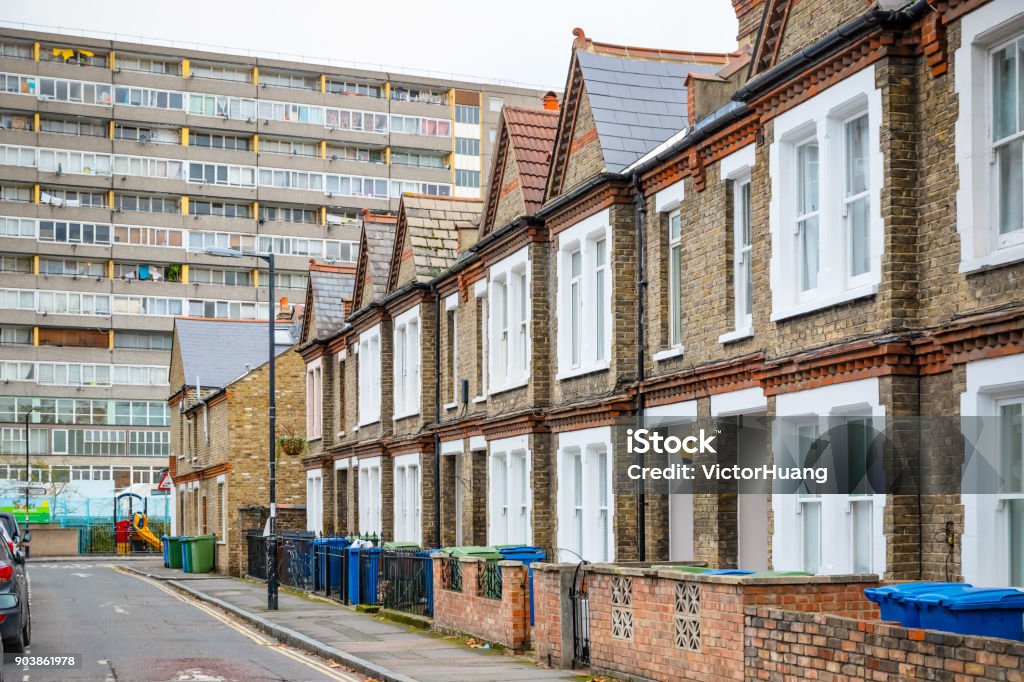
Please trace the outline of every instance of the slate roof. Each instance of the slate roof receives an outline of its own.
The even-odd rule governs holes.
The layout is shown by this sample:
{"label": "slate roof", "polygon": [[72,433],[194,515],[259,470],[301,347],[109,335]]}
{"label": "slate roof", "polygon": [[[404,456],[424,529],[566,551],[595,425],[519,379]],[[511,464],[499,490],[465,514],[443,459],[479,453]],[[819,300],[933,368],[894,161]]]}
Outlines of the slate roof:
{"label": "slate roof", "polygon": [[[253,369],[267,362],[268,328],[266,321],[231,321],[177,318],[175,322],[175,337],[183,368],[186,386],[200,385],[206,388],[223,388],[246,373],[248,369]],[[275,357],[289,350],[292,345],[277,345],[275,349]],[[292,329],[291,325],[278,327]]]}
{"label": "slate roof", "polygon": [[309,286],[311,287],[313,307],[318,338],[325,338],[342,326],[345,318],[343,300],[352,297],[355,284],[355,274],[348,269],[312,263],[309,272]]}
{"label": "slate roof", "polygon": [[[367,270],[371,280],[371,286],[374,299],[386,295],[391,256],[393,251],[396,225],[394,221],[364,223],[364,233],[366,241]],[[371,301],[363,301],[364,305]]]}
{"label": "slate roof", "polygon": [[[457,226],[478,223],[483,203],[478,199],[473,199],[407,194],[402,197],[402,205],[399,211],[399,230],[395,240],[395,252],[404,248],[404,236],[408,233],[417,281],[428,281],[453,265],[459,256],[459,240]],[[392,289],[397,286],[398,260],[394,259],[389,284]]]}
{"label": "slate roof", "polygon": [[576,55],[581,70],[608,172],[618,172],[688,125],[686,77],[689,73],[713,74],[722,68],[722,63],[712,64],[690,63],[676,59],[662,61],[648,58],[635,58],[577,50]]}
{"label": "slate roof", "polygon": [[552,149],[557,132],[559,114],[557,110],[538,109],[507,105],[503,109],[503,115],[509,138],[518,167],[527,215],[537,211],[543,202]]}

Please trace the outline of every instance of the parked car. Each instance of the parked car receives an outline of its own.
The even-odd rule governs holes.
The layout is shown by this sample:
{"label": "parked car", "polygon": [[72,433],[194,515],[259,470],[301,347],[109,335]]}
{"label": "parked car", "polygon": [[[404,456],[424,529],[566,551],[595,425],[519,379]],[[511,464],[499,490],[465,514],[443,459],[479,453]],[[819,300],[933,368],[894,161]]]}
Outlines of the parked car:
{"label": "parked car", "polygon": [[19,549],[12,549],[14,542],[9,535],[5,525],[0,522],[0,536],[3,540],[0,544],[0,637],[3,643],[3,649],[12,653],[22,653],[31,642],[31,624],[30,595],[25,565],[25,557]]}
{"label": "parked car", "polygon": [[0,523],[7,532],[7,536],[13,541],[14,547],[11,549],[19,548],[23,540],[21,536],[21,532],[19,524],[13,513],[9,512],[0,512]]}

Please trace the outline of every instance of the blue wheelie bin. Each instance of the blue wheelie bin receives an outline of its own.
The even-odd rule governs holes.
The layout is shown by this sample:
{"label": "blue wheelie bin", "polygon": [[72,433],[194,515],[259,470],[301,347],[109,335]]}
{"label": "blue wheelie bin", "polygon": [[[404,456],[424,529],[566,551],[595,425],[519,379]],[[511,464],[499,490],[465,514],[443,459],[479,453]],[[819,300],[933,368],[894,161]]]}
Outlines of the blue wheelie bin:
{"label": "blue wheelie bin", "polygon": [[512,560],[519,561],[527,567],[528,571],[528,582],[530,602],[530,624],[534,625],[533,570],[531,564],[538,561],[544,561],[546,558],[546,554],[540,547],[524,545],[504,545],[495,547],[505,560]]}
{"label": "blue wheelie bin", "polygon": [[735,576],[751,575],[755,572],[753,571],[738,569],[713,569],[705,572],[704,575],[712,575]]}
{"label": "blue wheelie bin", "polygon": [[973,587],[969,584],[942,582],[914,582],[890,585],[876,588],[868,588],[864,590],[865,597],[879,606],[882,620],[898,622],[905,627],[920,627],[920,611],[914,600],[918,594],[951,594]]}
{"label": "blue wheelie bin", "polygon": [[919,606],[921,627],[960,634],[1024,641],[1024,591],[1008,588],[969,588],[953,594],[919,594],[914,599]]}
{"label": "blue wheelie bin", "polygon": [[360,592],[360,573],[359,569],[361,548],[355,547],[349,547],[345,550],[347,554],[347,588],[346,603],[351,604],[358,604]]}
{"label": "blue wheelie bin", "polygon": [[161,537],[162,547],[163,564],[165,568],[170,568],[170,557],[169,552],[170,544],[168,536],[165,535]]}
{"label": "blue wheelie bin", "polygon": [[342,554],[350,543],[346,538],[324,538],[313,541],[316,566],[316,589],[321,591],[338,592],[342,584]]}
{"label": "blue wheelie bin", "polygon": [[182,567],[184,572],[189,573],[193,572],[191,561],[191,553],[188,545],[194,540],[191,536],[182,536],[180,539],[181,553]]}
{"label": "blue wheelie bin", "polygon": [[374,605],[378,603],[378,588],[380,564],[381,548],[365,548],[361,550],[359,577],[359,599],[358,603],[363,604]]}

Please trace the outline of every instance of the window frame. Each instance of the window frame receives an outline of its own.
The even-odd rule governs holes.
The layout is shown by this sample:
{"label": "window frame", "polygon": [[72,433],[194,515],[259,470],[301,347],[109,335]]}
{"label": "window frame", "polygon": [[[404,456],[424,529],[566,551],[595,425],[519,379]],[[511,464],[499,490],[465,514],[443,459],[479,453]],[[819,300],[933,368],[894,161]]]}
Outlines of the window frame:
{"label": "window frame", "polygon": [[[610,210],[606,209],[583,220],[560,233],[557,255],[557,304],[561,319],[569,324],[569,334],[561,323],[557,335],[557,367],[556,380],[563,380],[594,372],[606,370],[610,367],[611,345],[614,334],[614,317],[612,307],[611,292],[614,287],[614,269],[612,261],[614,253],[614,240],[610,222]],[[596,311],[599,306],[586,304],[596,293],[597,270],[595,256],[600,241],[605,242],[606,254],[604,292],[600,302],[601,316]],[[581,279],[573,277],[572,260],[575,253],[580,253]],[[573,341],[573,311],[578,314],[578,358],[574,352],[577,348]],[[602,323],[603,335],[595,334],[597,323]],[[603,344],[599,351],[595,344],[599,339]],[[579,300],[572,296],[578,290]]]}

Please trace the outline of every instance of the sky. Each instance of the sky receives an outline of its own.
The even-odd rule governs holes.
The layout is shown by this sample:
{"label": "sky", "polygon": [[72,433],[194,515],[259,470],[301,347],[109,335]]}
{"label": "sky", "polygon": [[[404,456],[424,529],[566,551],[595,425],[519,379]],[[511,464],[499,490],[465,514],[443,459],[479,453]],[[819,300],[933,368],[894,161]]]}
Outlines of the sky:
{"label": "sky", "polygon": [[452,0],[409,2],[401,0],[306,0],[294,3],[268,0],[183,0],[156,2],[149,0],[105,0],[79,3],[72,0],[36,0],[2,3],[0,22],[34,24],[36,30],[103,32],[127,40],[176,41],[180,46],[231,52],[250,50],[305,56],[322,63],[360,62],[366,68],[422,73],[427,70],[437,77],[467,76],[562,91],[575,27],[582,27],[590,38],[601,42],[693,51],[729,51],[735,48],[737,25],[730,0],[521,0],[510,1]]}

